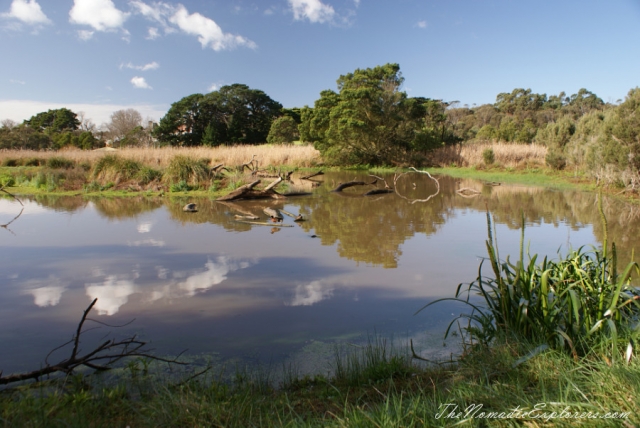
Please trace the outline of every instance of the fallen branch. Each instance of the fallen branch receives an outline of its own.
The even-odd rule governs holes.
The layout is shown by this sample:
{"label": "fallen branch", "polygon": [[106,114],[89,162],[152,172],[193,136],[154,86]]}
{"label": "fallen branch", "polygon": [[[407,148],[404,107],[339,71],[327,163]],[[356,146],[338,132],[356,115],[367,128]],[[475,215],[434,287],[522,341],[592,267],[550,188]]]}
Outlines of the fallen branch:
{"label": "fallen branch", "polygon": [[436,192],[425,199],[410,199],[399,193],[397,187],[397,182],[399,178],[407,174],[411,173],[411,171],[399,174],[394,177],[394,183],[395,193],[400,197],[408,201],[412,204],[419,202],[426,202],[434,197],[439,194],[440,189],[440,185],[438,180],[430,175],[430,173],[426,171],[417,170],[416,168],[410,166],[410,169],[417,173],[426,174],[429,178],[435,182],[436,186]]}
{"label": "fallen branch", "polygon": [[271,190],[276,187],[279,183],[283,181],[283,179],[284,178],[280,177],[279,178],[268,185],[264,190],[264,192],[267,192]]}
{"label": "fallen branch", "polygon": [[364,185],[373,185],[375,184],[377,180],[372,181],[374,182],[369,183],[362,181],[352,181],[344,183],[340,183],[336,188],[331,191],[333,192],[340,192],[345,189],[350,187]]}
{"label": "fallen branch", "polygon": [[296,222],[305,221],[305,220],[301,214],[297,215],[297,216],[285,210],[281,209],[280,212],[292,218],[294,218],[294,222]]}
{"label": "fallen branch", "polygon": [[457,194],[461,196],[466,198],[470,198],[478,196],[481,192],[475,189],[464,187],[466,188],[461,188],[456,191]]}
{"label": "fallen branch", "polygon": [[11,233],[15,235],[8,227],[8,226],[20,217],[24,210],[24,205],[19,198],[12,194],[6,190],[5,191],[5,186],[1,186],[0,190],[13,198],[17,201],[19,202],[22,207],[21,211],[15,216],[12,220],[5,224],[1,224],[0,227],[1,227],[7,230]]}
{"label": "fallen branch", "polygon": [[[97,301],[96,297],[83,313],[75,334],[71,340],[51,351],[45,358],[45,366],[40,369],[25,373],[11,375],[2,377],[0,371],[0,385],[32,379],[38,381],[41,377],[58,372],[62,372],[68,375],[73,373],[75,369],[81,366],[85,366],[98,371],[109,370],[111,365],[124,358],[131,357],[144,357],[154,360],[183,365],[188,364],[176,360],[179,356],[173,359],[166,359],[150,354],[151,350],[143,348],[148,344],[137,339],[135,335],[121,340],[110,339],[105,341],[88,353],[80,355],[79,345],[83,327],[89,313]],[[50,354],[72,343],[73,347],[69,357],[53,365],[47,363]]]}
{"label": "fallen branch", "polygon": [[264,222],[248,221],[236,220],[236,222],[241,223],[255,225],[267,226],[276,227],[293,227],[293,225],[288,224],[274,223]]}
{"label": "fallen branch", "polygon": [[308,180],[313,177],[321,175],[324,175],[324,173],[321,169],[320,171],[314,173],[306,176],[301,177],[300,179],[304,180]]}
{"label": "fallen branch", "polygon": [[390,189],[373,189],[363,194],[363,196],[369,196],[381,194],[394,193],[394,190]]}

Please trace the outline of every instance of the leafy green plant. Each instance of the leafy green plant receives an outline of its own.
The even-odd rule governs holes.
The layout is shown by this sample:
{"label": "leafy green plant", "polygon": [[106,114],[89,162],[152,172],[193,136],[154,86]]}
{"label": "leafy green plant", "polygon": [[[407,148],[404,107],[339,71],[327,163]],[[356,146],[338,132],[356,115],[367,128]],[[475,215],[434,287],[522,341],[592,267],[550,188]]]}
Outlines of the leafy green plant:
{"label": "leafy green plant", "polygon": [[16,181],[15,182],[15,178],[11,175],[5,174],[1,175],[0,176],[0,187],[7,187],[14,186]]}
{"label": "leafy green plant", "polygon": [[[524,259],[524,217],[519,261],[513,264],[507,256],[506,262],[499,259],[497,244],[493,241],[491,218],[487,213],[488,232],[487,249],[493,277],[483,276],[481,262],[477,279],[465,288],[463,283],[459,285],[453,298],[439,299],[421,308],[418,312],[439,301],[451,300],[465,303],[472,308],[472,313],[459,316],[469,321],[467,331],[482,343],[488,343],[499,333],[509,333],[532,342],[543,343],[552,348],[570,351],[575,358],[586,355],[605,346],[611,346],[611,358],[617,355],[621,344],[626,345],[625,360],[630,359],[640,335],[640,291],[630,283],[633,272],[640,273],[640,266],[635,262],[629,263],[620,275],[618,269],[615,243],[608,253],[606,238],[602,249],[594,248],[587,250],[583,247],[570,251],[568,255],[557,261],[545,260],[537,264],[538,255],[530,256],[527,264]],[[482,303],[471,300],[472,295],[481,295]],[[455,319],[446,331],[448,335]]]}
{"label": "leafy green plant", "polygon": [[182,180],[177,183],[171,184],[170,187],[170,191],[173,192],[184,192],[192,190],[192,187],[188,185],[186,181]]}
{"label": "leafy green plant", "polygon": [[483,160],[486,165],[492,165],[495,161],[495,154],[493,150],[494,149],[488,148],[484,150],[482,154]]}

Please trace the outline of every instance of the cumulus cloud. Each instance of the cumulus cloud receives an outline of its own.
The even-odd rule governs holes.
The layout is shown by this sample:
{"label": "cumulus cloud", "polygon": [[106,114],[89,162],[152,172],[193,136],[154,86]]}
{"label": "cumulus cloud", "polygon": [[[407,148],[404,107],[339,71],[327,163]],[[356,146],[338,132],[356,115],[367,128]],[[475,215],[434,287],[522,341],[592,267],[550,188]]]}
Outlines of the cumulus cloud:
{"label": "cumulus cloud", "polygon": [[93,299],[97,298],[98,300],[95,307],[99,315],[106,315],[110,316],[116,314],[119,310],[121,306],[128,302],[128,297],[138,291],[136,286],[132,281],[126,280],[119,280],[114,276],[108,276],[103,283],[95,283],[85,284],[85,290],[87,295]]}
{"label": "cumulus cloud", "polygon": [[146,81],[144,77],[136,76],[131,79],[131,81],[132,85],[136,88],[145,89],[152,89],[152,88]]}
{"label": "cumulus cloud", "polygon": [[289,304],[291,306],[310,306],[328,298],[333,295],[333,288],[326,285],[321,281],[314,281],[306,285],[297,285],[295,292],[295,296]]}
{"label": "cumulus cloud", "polygon": [[[257,48],[256,44],[243,36],[225,33],[215,21],[196,12],[191,14],[182,3],[175,6],[167,3],[157,2],[150,5],[138,0],[129,2],[133,9],[139,14],[161,26],[166,34],[178,31],[178,30],[197,37],[203,48],[209,47],[216,51],[231,49],[241,46],[252,48]],[[160,36],[158,28],[150,26],[147,38],[154,39]]]}
{"label": "cumulus cloud", "polygon": [[122,26],[130,14],[123,12],[116,8],[112,0],[74,0],[74,5],[69,13],[71,23],[82,25],[87,25],[98,31],[113,31],[123,27]]}
{"label": "cumulus cloud", "polygon": [[206,270],[202,272],[189,276],[186,280],[178,285],[179,289],[186,293],[187,296],[194,296],[196,293],[204,291],[226,280],[228,273],[240,269],[246,268],[251,265],[247,262],[241,262],[238,264],[232,262],[225,257],[218,257],[216,261],[209,260],[205,265]]}
{"label": "cumulus cloud", "polygon": [[294,16],[294,20],[302,20],[307,19],[313,23],[321,23],[330,22],[334,19],[335,11],[331,5],[327,5],[318,0],[287,0],[291,8]]}
{"label": "cumulus cloud", "polygon": [[134,65],[130,62],[126,64],[122,63],[119,67],[121,69],[125,68],[143,71],[154,70],[159,68],[159,64],[157,62],[153,61],[153,62],[147,64],[141,65]]}
{"label": "cumulus cloud", "polygon": [[43,12],[36,0],[14,0],[11,4],[9,12],[2,14],[2,17],[16,19],[28,25],[39,25],[50,24],[51,22]]}
{"label": "cumulus cloud", "polygon": [[425,21],[421,21],[417,22],[416,26],[420,28],[426,28],[427,26],[427,22]]}
{"label": "cumulus cloud", "polygon": [[237,46],[246,46],[252,48],[256,47],[255,43],[241,36],[228,33],[224,33],[215,21],[198,13],[190,14],[184,6],[179,5],[176,12],[169,19],[170,22],[176,25],[185,33],[197,36],[197,37],[203,48],[209,47],[216,51],[235,48]]}

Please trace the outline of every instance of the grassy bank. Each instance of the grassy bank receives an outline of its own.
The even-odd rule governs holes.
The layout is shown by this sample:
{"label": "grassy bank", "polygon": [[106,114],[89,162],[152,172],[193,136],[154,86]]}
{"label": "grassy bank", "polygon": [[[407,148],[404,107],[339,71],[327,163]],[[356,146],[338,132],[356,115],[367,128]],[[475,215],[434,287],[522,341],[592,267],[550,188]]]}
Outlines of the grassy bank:
{"label": "grassy bank", "polygon": [[[201,426],[242,427],[250,426],[423,427],[451,426],[457,423],[469,427],[523,425],[532,427],[547,426],[636,426],[640,421],[640,366],[635,359],[629,364],[610,364],[598,359],[576,361],[565,353],[550,350],[517,364],[519,359],[531,352],[533,346],[503,336],[490,347],[473,347],[457,364],[420,366],[401,353],[391,351],[378,343],[356,354],[336,360],[334,367],[341,366],[333,377],[289,377],[275,389],[264,374],[255,376],[243,372],[230,384],[205,375],[186,381],[162,381],[139,370],[126,370],[118,385],[105,386],[97,379],[75,377],[42,387],[21,388],[2,392],[0,396],[0,426],[42,427],[197,427]],[[615,412],[627,413],[620,418],[605,419]]]}

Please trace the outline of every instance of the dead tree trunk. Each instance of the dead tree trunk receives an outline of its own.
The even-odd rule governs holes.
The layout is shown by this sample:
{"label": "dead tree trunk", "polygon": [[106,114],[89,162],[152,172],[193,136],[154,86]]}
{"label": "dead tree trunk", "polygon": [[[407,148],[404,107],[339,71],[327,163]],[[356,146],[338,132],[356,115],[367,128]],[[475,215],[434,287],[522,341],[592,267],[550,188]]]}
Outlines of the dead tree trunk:
{"label": "dead tree trunk", "polygon": [[369,183],[362,181],[352,181],[344,183],[340,183],[336,188],[331,191],[333,192],[340,192],[345,189],[350,187],[364,185],[373,185],[375,184],[377,180],[372,181],[374,182]]}

